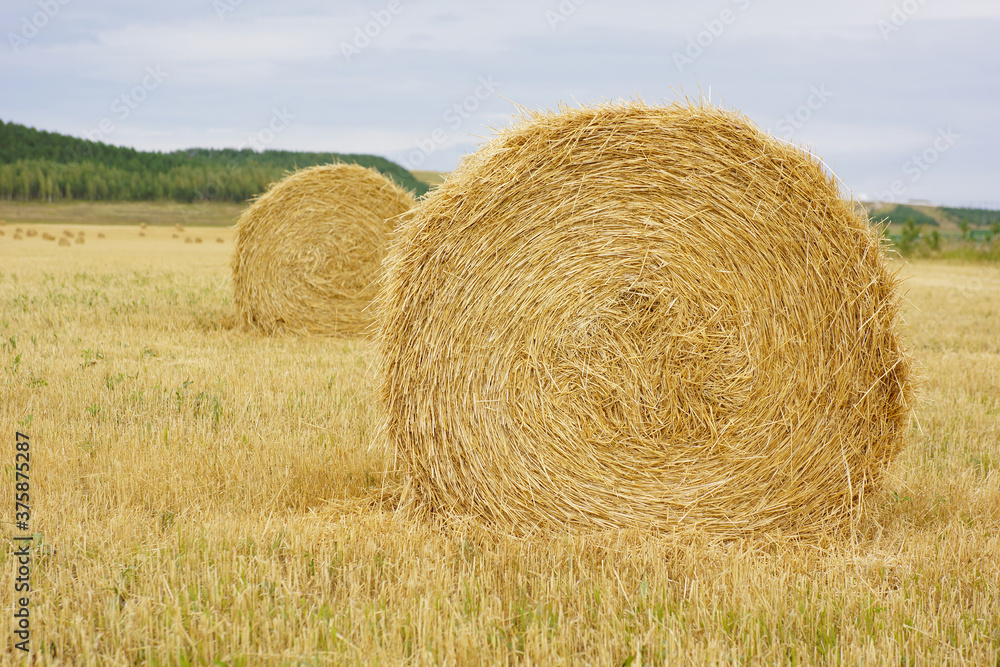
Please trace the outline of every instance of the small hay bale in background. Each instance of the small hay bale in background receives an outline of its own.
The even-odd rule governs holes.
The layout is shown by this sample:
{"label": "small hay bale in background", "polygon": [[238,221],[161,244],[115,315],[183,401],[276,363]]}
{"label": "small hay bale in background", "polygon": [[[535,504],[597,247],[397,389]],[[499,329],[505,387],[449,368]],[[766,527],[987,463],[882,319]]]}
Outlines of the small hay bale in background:
{"label": "small hay bale in background", "polygon": [[[46,232],[42,234],[42,239],[48,241],[56,241],[56,236],[52,235],[47,232]],[[31,236],[31,234],[28,235]]]}
{"label": "small hay bale in background", "polygon": [[33,228],[29,228],[25,233],[28,238],[33,237],[39,234],[37,230]]}
{"label": "small hay bale in background", "polygon": [[223,243],[225,242],[223,238],[221,237],[217,237],[216,240],[217,243]]}
{"label": "small hay bale in background", "polygon": [[138,234],[139,237],[145,237],[146,235],[147,234],[143,231],[140,231]]}
{"label": "small hay bale in background", "polygon": [[637,102],[529,114],[468,159],[402,221],[385,262],[378,341],[380,432],[394,451],[411,501],[426,509],[467,516],[520,533],[538,526],[643,527],[669,531],[695,526],[721,535],[743,536],[764,531],[806,536],[843,528],[860,518],[903,442],[911,398],[910,365],[898,332],[897,278],[887,269],[879,239],[814,157],[767,135],[741,115],[706,106],[653,107]]}
{"label": "small hay bale in background", "polygon": [[75,238],[74,242],[77,244],[83,244],[87,241],[86,240],[84,236],[80,235]]}
{"label": "small hay bale in background", "polygon": [[186,244],[190,244],[194,242],[190,236],[186,236],[184,240],[184,241]]}
{"label": "small hay bale in background", "polygon": [[144,222],[140,224],[140,229],[145,230],[149,227],[148,226],[147,223]]}
{"label": "small hay bale in background", "polygon": [[102,239],[106,238],[105,237],[105,234],[102,232],[100,232],[97,234],[97,238]]}
{"label": "small hay bale in background", "polygon": [[203,241],[201,237],[195,237],[194,242],[198,244],[202,243]]}
{"label": "small hay bale in background", "polygon": [[176,223],[175,225],[175,229],[179,232],[183,232],[184,230],[184,226],[180,223]]}
{"label": "small hay bale in background", "polygon": [[394,217],[413,207],[413,196],[377,172],[355,165],[335,164],[303,169],[274,184],[243,213],[236,226],[236,244],[232,263],[235,303],[245,324],[264,333],[286,332],[336,335],[362,333],[371,319],[365,310],[376,290],[375,282]]}
{"label": "small hay bale in background", "polygon": [[63,235],[67,237],[72,238],[74,235],[73,231],[69,230],[63,230]]}
{"label": "small hay bale in background", "polygon": [[72,243],[69,238],[68,238],[64,236],[59,238],[58,243],[59,246],[70,246],[73,244]]}
{"label": "small hay bale in background", "polygon": [[14,235],[13,236],[13,240],[23,240],[23,236],[19,233],[15,231]]}

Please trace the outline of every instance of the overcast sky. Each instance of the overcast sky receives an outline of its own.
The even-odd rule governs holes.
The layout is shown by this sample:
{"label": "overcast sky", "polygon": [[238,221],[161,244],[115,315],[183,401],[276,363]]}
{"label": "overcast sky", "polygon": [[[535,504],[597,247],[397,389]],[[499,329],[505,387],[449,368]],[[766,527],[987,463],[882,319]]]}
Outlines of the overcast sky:
{"label": "overcast sky", "polygon": [[438,0],[347,2],[236,0],[175,0],[167,3],[114,0],[3,0],[0,16],[0,119],[150,151],[197,147],[244,147],[376,153],[414,169],[450,170],[498,126],[509,124],[519,105],[531,109],[640,97],[650,103],[669,102],[686,93],[741,112],[777,136],[807,146],[832,168],[856,197],[1000,207],[1000,3],[995,0],[717,0],[699,3],[644,0],[507,0],[495,3],[461,3]]}

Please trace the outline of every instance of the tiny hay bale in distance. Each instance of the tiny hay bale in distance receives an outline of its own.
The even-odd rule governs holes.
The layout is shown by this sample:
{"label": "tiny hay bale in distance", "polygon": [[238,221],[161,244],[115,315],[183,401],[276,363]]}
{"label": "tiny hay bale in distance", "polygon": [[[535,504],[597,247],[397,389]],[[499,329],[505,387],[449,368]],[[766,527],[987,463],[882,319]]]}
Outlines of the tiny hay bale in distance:
{"label": "tiny hay bale in distance", "polygon": [[365,310],[374,295],[378,273],[394,217],[414,206],[412,195],[378,173],[357,165],[335,164],[301,169],[275,184],[243,213],[236,227],[236,246],[232,265],[235,302],[245,324],[264,333],[288,332],[340,335],[362,333],[370,321],[370,314]]}
{"label": "tiny hay bale in distance", "polygon": [[467,516],[517,532],[539,526],[644,527],[667,531],[696,527],[734,538],[767,531],[808,537],[847,527],[861,515],[902,445],[911,398],[910,363],[899,334],[897,281],[886,265],[880,241],[815,158],[762,132],[741,115],[707,106],[653,106],[633,102],[529,114],[474,155],[402,220],[385,261],[377,347],[381,432],[395,452],[412,503],[444,514]]}

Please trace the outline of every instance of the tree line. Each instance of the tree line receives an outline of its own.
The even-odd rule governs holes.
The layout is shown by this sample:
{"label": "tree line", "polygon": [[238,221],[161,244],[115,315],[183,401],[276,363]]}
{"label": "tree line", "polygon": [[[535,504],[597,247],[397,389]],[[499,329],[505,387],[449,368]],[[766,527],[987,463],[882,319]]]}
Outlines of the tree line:
{"label": "tree line", "polygon": [[191,149],[164,153],[136,150],[39,130],[0,120],[0,199],[29,201],[93,200],[141,201],[146,200],[172,200],[180,202],[211,201],[242,202],[265,191],[269,185],[295,169],[334,162],[352,163],[377,170],[403,187],[422,195],[428,188],[400,165],[374,155],[267,150],[260,152],[249,149]]}

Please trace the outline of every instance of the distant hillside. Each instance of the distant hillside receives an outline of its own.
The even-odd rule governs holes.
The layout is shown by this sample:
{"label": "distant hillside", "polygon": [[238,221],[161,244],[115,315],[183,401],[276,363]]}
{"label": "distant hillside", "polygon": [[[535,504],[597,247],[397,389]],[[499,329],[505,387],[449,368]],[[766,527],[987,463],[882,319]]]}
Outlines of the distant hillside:
{"label": "distant hillside", "polygon": [[987,209],[944,207],[921,205],[874,203],[867,203],[866,207],[873,222],[886,223],[895,228],[905,225],[911,219],[916,227],[937,228],[941,234],[971,238],[994,236],[1000,233],[1000,211]]}
{"label": "distant hillside", "polygon": [[271,150],[256,152],[250,149],[191,149],[165,153],[140,151],[39,130],[14,123],[0,122],[0,199],[53,201],[66,199],[136,201],[165,199],[183,202],[202,201],[225,201],[242,202],[260,193],[291,170],[339,161],[373,168],[419,196],[427,192],[428,186],[398,164],[374,155],[283,151]]}
{"label": "distant hillside", "polygon": [[913,220],[915,225],[921,225],[937,227],[940,225],[939,221],[930,213],[925,210],[927,207],[915,208],[908,205],[891,205],[871,212],[870,217],[875,220],[887,222],[890,224],[904,224],[909,220]]}

